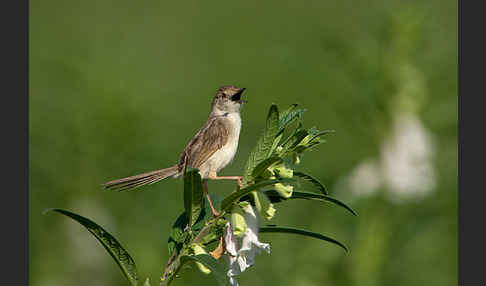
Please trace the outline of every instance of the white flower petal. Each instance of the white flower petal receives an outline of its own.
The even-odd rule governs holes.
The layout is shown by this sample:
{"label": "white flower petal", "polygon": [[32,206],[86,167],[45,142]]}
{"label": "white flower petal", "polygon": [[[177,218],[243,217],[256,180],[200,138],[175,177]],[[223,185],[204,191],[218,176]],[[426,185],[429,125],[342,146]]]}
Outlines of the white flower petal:
{"label": "white flower petal", "polygon": [[226,247],[226,251],[232,256],[237,256],[238,243],[237,242],[236,238],[233,233],[233,230],[229,222],[227,222],[225,226],[224,232],[224,236]]}
{"label": "white flower petal", "polygon": [[250,265],[247,264],[247,260],[245,256],[241,255],[238,255],[237,260],[239,267],[240,271],[242,272],[246,270]]}
{"label": "white flower petal", "polygon": [[237,258],[236,256],[234,257],[227,255],[228,259],[229,268],[227,272],[227,276],[230,277],[240,274],[241,272],[239,265],[237,262]]}
{"label": "white flower petal", "polygon": [[269,253],[270,251],[270,245],[266,243],[263,243],[258,240],[258,223],[257,218],[251,206],[251,204],[244,209],[244,216],[247,223],[247,230],[244,235],[242,241],[242,246],[238,252],[241,255],[246,257],[247,263],[249,267],[255,263],[255,256],[263,250]]}
{"label": "white flower petal", "polygon": [[236,275],[240,274],[255,263],[255,256],[263,250],[269,253],[270,251],[270,245],[267,243],[263,243],[258,240],[258,220],[252,207],[249,204],[243,207],[243,215],[248,228],[243,235],[241,248],[239,248],[238,241],[234,235],[231,223],[227,223],[224,230],[224,237],[226,245],[227,258],[228,266],[229,264],[227,275],[229,278],[231,285],[238,285],[238,282],[233,277]]}
{"label": "white flower petal", "polygon": [[250,265],[248,265],[246,257],[242,255],[238,254],[238,255],[233,257],[228,255],[229,259],[228,263],[229,265],[229,269],[227,273],[228,276],[234,276],[240,274],[247,269]]}
{"label": "white flower petal", "polygon": [[255,213],[251,205],[248,204],[248,205],[243,208],[244,213],[243,214],[245,220],[247,225],[247,231],[249,230],[256,234],[257,236],[258,232],[258,221]]}

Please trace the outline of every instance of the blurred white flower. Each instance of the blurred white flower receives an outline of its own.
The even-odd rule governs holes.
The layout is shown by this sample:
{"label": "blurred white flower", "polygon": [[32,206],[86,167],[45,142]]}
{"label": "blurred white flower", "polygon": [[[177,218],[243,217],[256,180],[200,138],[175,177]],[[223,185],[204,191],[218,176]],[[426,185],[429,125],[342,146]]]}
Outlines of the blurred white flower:
{"label": "blurred white flower", "polygon": [[382,186],[383,180],[380,171],[380,167],[379,163],[374,160],[369,159],[359,164],[351,173],[348,179],[348,183],[350,184],[352,192],[356,194],[365,196],[373,193]]}
{"label": "blurred white flower", "polygon": [[412,197],[423,196],[435,188],[436,180],[432,161],[435,150],[430,137],[427,131],[417,117],[412,115],[402,115],[396,118],[392,135],[384,142],[381,152],[381,160],[383,175],[386,187],[390,190],[391,199],[396,200]]}
{"label": "blurred white flower", "polygon": [[270,245],[266,243],[263,243],[258,240],[258,220],[252,207],[250,204],[242,204],[243,212],[243,216],[247,226],[246,230],[241,239],[241,249],[239,246],[239,242],[233,232],[234,226],[229,222],[225,225],[224,235],[227,257],[229,268],[227,275],[229,278],[230,284],[234,286],[239,284],[234,277],[244,271],[255,263],[255,256],[263,250],[270,254]]}
{"label": "blurred white flower", "polygon": [[435,149],[429,133],[422,124],[418,117],[413,114],[407,113],[402,113],[395,118],[393,127],[390,136],[384,140],[380,150],[379,158],[375,159],[369,159],[359,164],[351,173],[347,180],[349,186],[353,193],[360,195],[368,195],[375,192],[381,188],[385,189],[387,197],[393,201],[398,202],[413,198],[418,198],[423,197],[435,189],[436,181],[435,171],[432,162],[435,153]]}

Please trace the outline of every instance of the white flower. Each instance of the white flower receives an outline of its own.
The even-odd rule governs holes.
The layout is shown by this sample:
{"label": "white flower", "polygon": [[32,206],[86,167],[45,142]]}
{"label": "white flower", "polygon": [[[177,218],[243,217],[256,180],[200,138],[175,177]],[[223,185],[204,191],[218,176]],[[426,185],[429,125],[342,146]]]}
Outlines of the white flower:
{"label": "white flower", "polygon": [[243,210],[243,214],[247,227],[245,232],[241,240],[241,248],[239,247],[239,243],[233,232],[233,226],[228,222],[225,227],[224,236],[229,267],[227,274],[231,285],[236,286],[239,284],[234,277],[244,271],[255,263],[255,256],[263,250],[270,254],[270,245],[267,243],[263,243],[258,240],[258,220],[253,209],[250,204],[245,204],[242,206]]}
{"label": "white flower", "polygon": [[270,254],[270,245],[267,243],[263,243],[258,240],[258,220],[250,204],[249,204],[243,208],[244,212],[244,216],[247,226],[247,230],[244,235],[242,241],[242,246],[239,251],[240,254],[246,256],[249,266],[254,265],[254,259],[255,255],[260,253],[263,250]]}
{"label": "white flower", "polygon": [[380,157],[376,159],[370,159],[363,162],[356,167],[347,180],[350,185],[350,189],[356,194],[361,195],[366,195],[371,194],[381,188],[385,188],[387,197],[394,202],[404,202],[408,199],[423,197],[435,189],[436,183],[436,178],[433,163],[433,159],[435,155],[435,150],[431,135],[421,122],[417,116],[413,114],[401,114],[396,116],[392,132],[383,143],[381,147]]}
{"label": "white flower", "polygon": [[385,183],[391,192],[391,199],[397,201],[408,198],[417,197],[423,197],[435,188],[436,183],[435,172],[432,162],[435,152],[434,145],[428,132],[417,117],[412,115],[403,115],[396,118],[394,131],[392,135],[384,144],[382,148],[381,160]]}
{"label": "white flower", "polygon": [[370,195],[377,191],[382,185],[384,180],[381,171],[381,162],[373,159],[367,159],[359,164],[351,173],[348,179],[349,181],[351,191],[357,195],[361,196],[365,196]]}

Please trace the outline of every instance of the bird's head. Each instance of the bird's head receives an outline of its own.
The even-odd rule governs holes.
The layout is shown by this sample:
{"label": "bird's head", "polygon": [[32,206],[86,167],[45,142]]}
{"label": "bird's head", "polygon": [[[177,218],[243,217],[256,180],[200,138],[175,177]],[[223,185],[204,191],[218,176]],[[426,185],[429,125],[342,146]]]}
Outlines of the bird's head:
{"label": "bird's head", "polygon": [[212,111],[216,113],[226,113],[239,112],[242,104],[247,101],[241,99],[241,95],[245,90],[245,88],[238,88],[235,86],[221,86],[218,90],[212,102]]}

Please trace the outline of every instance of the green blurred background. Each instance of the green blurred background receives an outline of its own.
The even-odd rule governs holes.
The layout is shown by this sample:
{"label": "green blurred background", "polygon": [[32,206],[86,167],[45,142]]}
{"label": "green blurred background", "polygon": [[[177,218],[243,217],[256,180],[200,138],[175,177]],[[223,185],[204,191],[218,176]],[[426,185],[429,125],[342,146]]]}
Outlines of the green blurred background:
{"label": "green blurred background", "polygon": [[[271,241],[272,253],[258,255],[256,266],[237,277],[241,285],[396,285],[457,285],[457,1],[191,1],[47,1],[30,1],[30,131],[30,284],[43,286],[62,285],[126,285],[119,269],[94,238],[72,220],[56,215],[41,215],[44,209],[54,207],[69,209],[93,219],[115,235],[134,257],[142,278],[148,276],[156,286],[168,258],[167,241],[170,227],[183,209],[181,180],[168,180],[145,188],[140,192],[121,193],[102,191],[99,185],[106,181],[168,166],[176,162],[185,145],[208,117],[211,99],[220,85],[233,84],[247,88],[246,98],[249,102],[242,111],[243,125],[237,157],[221,174],[230,175],[241,174],[247,157],[262,130],[268,108],[273,101],[282,109],[295,102],[308,109],[304,119],[305,126],[337,130],[328,141],[303,157],[301,168],[324,182],[334,196],[351,205],[360,215],[356,218],[339,208],[310,201],[292,201],[278,206],[275,223],[324,233],[345,243],[350,249],[348,255],[333,245],[309,238],[274,234],[261,234],[261,241]],[[213,285],[216,281],[194,269],[186,272],[174,285]],[[224,196],[233,185],[229,182],[212,182],[210,189]],[[413,165],[417,160],[423,163],[420,168]],[[399,168],[406,160],[413,162]]]}

